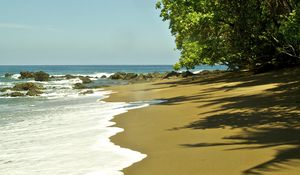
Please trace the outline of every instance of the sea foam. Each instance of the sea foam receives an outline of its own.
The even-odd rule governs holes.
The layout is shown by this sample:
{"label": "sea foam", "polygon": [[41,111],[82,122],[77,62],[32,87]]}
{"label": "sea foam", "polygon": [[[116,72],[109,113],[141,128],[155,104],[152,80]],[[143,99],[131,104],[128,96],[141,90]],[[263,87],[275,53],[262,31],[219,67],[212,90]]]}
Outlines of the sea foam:
{"label": "sea foam", "polygon": [[[1,143],[0,148],[1,152],[0,157],[0,174],[13,175],[25,175],[29,174],[34,175],[103,175],[122,175],[121,170],[145,158],[146,155],[129,149],[123,148],[111,142],[109,138],[114,135],[124,130],[122,128],[112,127],[115,123],[110,120],[115,116],[121,114],[133,109],[145,107],[151,104],[159,103],[163,101],[144,101],[131,103],[117,102],[114,103],[101,101],[112,92],[101,91],[89,96],[80,96],[76,98],[61,98],[43,101],[34,101],[18,106],[16,105],[14,110],[6,113],[11,115],[4,115],[0,120],[0,133]],[[6,120],[6,125],[2,120]]]}

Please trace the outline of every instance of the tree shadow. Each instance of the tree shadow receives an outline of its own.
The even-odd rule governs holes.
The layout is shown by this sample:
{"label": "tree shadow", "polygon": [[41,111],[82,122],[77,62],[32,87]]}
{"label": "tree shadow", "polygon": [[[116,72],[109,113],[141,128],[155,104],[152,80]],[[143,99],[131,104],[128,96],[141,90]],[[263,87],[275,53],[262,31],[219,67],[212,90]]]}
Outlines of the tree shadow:
{"label": "tree shadow", "polygon": [[289,148],[281,149],[277,150],[276,155],[271,159],[265,162],[250,168],[244,171],[243,174],[261,174],[265,171],[276,171],[285,168],[289,166],[298,166],[298,164],[293,164],[293,160],[300,160],[300,140],[299,136],[300,132],[300,129],[280,128],[263,128],[265,129],[247,130],[243,131],[242,133],[237,136],[230,136],[223,139],[233,141],[228,143],[214,143],[210,144],[206,143],[188,144],[184,144],[181,146],[187,147],[191,147],[191,148],[195,147],[199,148],[200,147],[223,146],[236,145],[241,147],[230,150],[247,149],[259,149],[271,147],[284,146],[289,145]]}
{"label": "tree shadow", "polygon": [[[300,166],[294,162],[300,161],[300,78],[300,68],[295,68],[288,71],[284,70],[255,75],[251,75],[247,74],[234,76],[230,73],[211,78],[190,81],[176,82],[166,82],[173,84],[184,85],[195,84],[202,85],[210,83],[227,83],[227,86],[220,86],[213,88],[192,96],[180,96],[173,98],[167,100],[163,105],[175,105],[181,103],[188,102],[197,103],[199,108],[214,106],[219,105],[218,109],[199,113],[199,120],[193,122],[178,128],[173,128],[170,130],[187,129],[213,129],[229,127],[233,129],[238,128],[243,128],[243,132],[238,135],[230,136],[223,138],[227,142],[223,143],[188,143],[180,145],[189,148],[197,148],[215,146],[226,146],[235,145],[239,147],[235,149],[262,149],[271,147],[277,151],[276,155],[270,160],[245,170],[242,174],[262,174],[267,171],[278,171],[289,166]],[[243,94],[227,97],[216,98],[212,100],[205,99],[212,92],[218,91],[223,92],[234,90],[238,88],[245,88],[268,85],[269,84],[277,84],[273,88],[269,88],[265,93],[257,95]],[[278,145],[285,148],[278,149]]]}

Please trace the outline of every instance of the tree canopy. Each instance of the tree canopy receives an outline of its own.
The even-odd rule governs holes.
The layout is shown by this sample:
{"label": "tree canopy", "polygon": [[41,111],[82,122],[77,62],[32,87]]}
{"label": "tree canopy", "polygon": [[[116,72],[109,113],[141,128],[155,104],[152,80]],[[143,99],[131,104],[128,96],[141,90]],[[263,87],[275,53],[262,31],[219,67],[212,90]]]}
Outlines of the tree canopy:
{"label": "tree canopy", "polygon": [[175,70],[183,67],[190,69],[202,64],[209,65],[222,64],[226,65],[231,69],[253,69],[270,67],[284,67],[300,64],[300,0],[202,0],[161,0],[157,2],[156,6],[161,12],[161,16],[164,21],[169,21],[169,25],[172,35],[174,35],[177,49],[182,53],[178,63],[174,65]]}

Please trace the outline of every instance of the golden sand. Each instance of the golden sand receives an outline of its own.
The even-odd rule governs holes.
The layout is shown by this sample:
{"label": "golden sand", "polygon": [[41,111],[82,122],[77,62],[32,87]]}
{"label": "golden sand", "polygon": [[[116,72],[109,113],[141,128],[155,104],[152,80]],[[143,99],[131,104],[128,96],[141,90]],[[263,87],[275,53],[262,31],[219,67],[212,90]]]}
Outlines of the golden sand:
{"label": "golden sand", "polygon": [[125,175],[236,175],[247,174],[300,175],[300,87],[300,69],[285,70],[256,75],[245,73],[225,73],[210,75],[204,75],[194,78],[161,80],[153,82],[133,84],[108,88],[118,93],[113,94],[107,101],[125,101],[130,102],[143,100],[164,99],[168,102],[144,108],[132,110],[127,113],[117,116],[114,120],[117,126],[125,129],[125,131],[111,138],[114,143],[149,155],[145,159],[124,170]]}

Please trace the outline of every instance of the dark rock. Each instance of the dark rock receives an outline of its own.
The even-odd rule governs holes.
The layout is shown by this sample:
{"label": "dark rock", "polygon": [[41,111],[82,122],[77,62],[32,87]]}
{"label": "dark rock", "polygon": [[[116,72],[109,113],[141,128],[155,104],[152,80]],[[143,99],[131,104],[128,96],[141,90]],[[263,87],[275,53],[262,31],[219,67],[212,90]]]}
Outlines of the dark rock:
{"label": "dark rock", "polygon": [[64,76],[66,79],[72,79],[76,78],[76,76],[68,74]]}
{"label": "dark rock", "polygon": [[110,79],[117,80],[123,80],[127,74],[124,72],[118,72],[114,74],[109,77]]}
{"label": "dark rock", "polygon": [[13,74],[11,73],[6,73],[5,76],[5,78],[11,78]]}
{"label": "dark rock", "polygon": [[148,75],[140,74],[136,77],[137,82],[138,81],[144,81],[148,79],[150,79],[146,76]]}
{"label": "dark rock", "polygon": [[24,96],[24,94],[20,92],[12,92],[12,93],[8,95],[12,97],[17,97]]}
{"label": "dark rock", "polygon": [[134,73],[127,73],[124,78],[124,80],[132,80],[138,77],[138,74]]}
{"label": "dark rock", "polygon": [[21,74],[20,79],[22,79],[34,78],[34,73],[33,72],[25,71],[24,72],[20,72],[20,76]]}
{"label": "dark rock", "polygon": [[40,85],[38,85],[34,83],[19,83],[21,84],[17,84],[11,89],[17,91],[21,91],[33,89],[39,90],[44,88]]}
{"label": "dark rock", "polygon": [[102,75],[101,78],[107,78],[107,76],[106,75]]}
{"label": "dark rock", "polygon": [[26,95],[31,96],[38,96],[43,93],[43,92],[38,89],[29,89],[27,93],[26,94]]}
{"label": "dark rock", "polygon": [[151,74],[153,78],[162,78],[163,76],[164,75],[158,72],[155,72]]}
{"label": "dark rock", "polygon": [[5,88],[0,89],[0,92],[5,92],[12,89],[12,88],[7,87]]}
{"label": "dark rock", "polygon": [[184,71],[186,72],[182,72],[181,76],[185,78],[185,77],[194,76],[194,73],[193,73],[189,71]]}
{"label": "dark rock", "polygon": [[95,92],[92,90],[89,90],[81,92],[78,94],[84,95],[89,94],[93,94]]}
{"label": "dark rock", "polygon": [[177,77],[181,74],[180,73],[173,71],[169,72],[167,72],[164,77],[165,78],[166,78],[175,77],[173,76]]}
{"label": "dark rock", "polygon": [[88,88],[82,83],[78,83],[74,84],[74,87],[72,88],[77,89],[83,89]]}
{"label": "dark rock", "polygon": [[87,84],[92,82],[92,79],[91,81],[89,77],[79,76],[79,78],[82,82],[83,84]]}
{"label": "dark rock", "polygon": [[204,70],[199,73],[197,74],[200,75],[207,75],[212,73],[213,72],[208,70]]}
{"label": "dark rock", "polygon": [[38,71],[40,72],[36,72],[33,74],[34,76],[35,81],[49,81],[50,75],[42,71]]}

